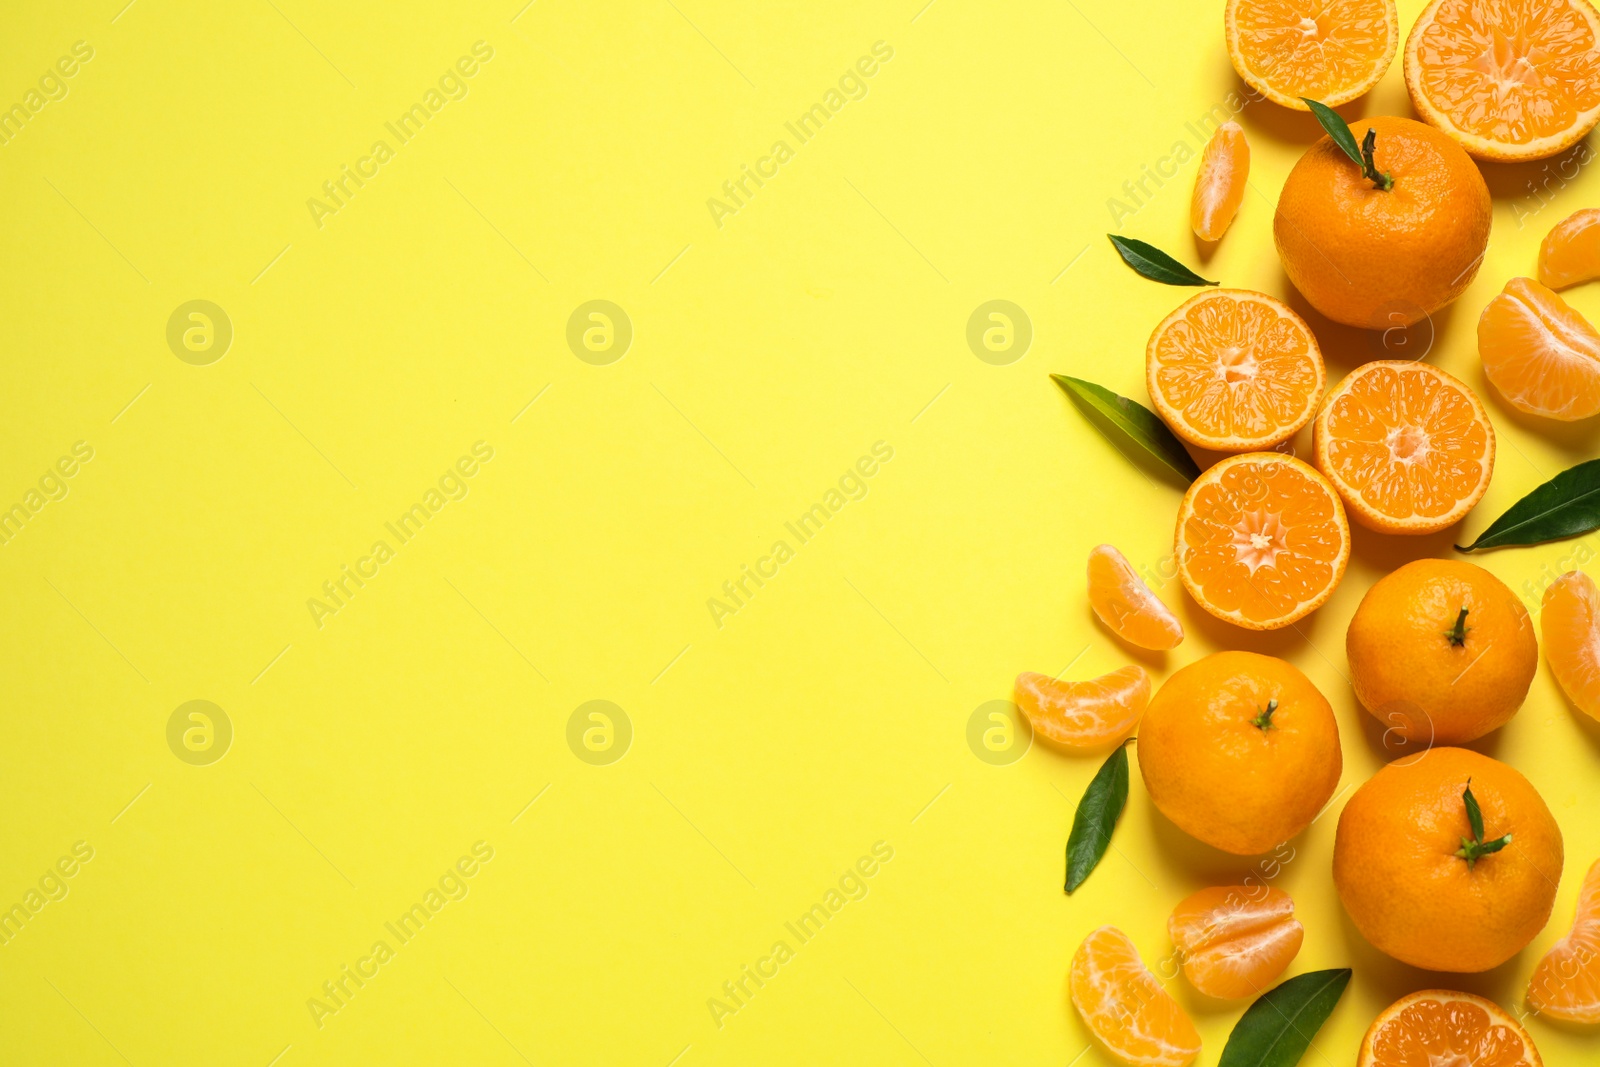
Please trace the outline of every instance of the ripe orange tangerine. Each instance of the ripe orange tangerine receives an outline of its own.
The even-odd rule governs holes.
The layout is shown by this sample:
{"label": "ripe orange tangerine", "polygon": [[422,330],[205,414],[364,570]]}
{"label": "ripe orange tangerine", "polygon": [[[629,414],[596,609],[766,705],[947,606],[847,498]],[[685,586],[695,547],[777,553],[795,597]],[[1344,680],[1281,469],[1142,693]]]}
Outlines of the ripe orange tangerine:
{"label": "ripe orange tangerine", "polygon": [[1529,1006],[1542,1014],[1567,1021],[1588,1024],[1600,1022],[1600,860],[1590,867],[1582,884],[1572,928],[1537,964],[1530,980],[1526,997]]}
{"label": "ripe orange tangerine", "polygon": [[1600,208],[1587,208],[1579,210],[1552,228],[1541,245],[1538,263],[1539,282],[1552,289],[1559,289],[1600,277]]}
{"label": "ripe orange tangerine", "polygon": [[1586,0],[1433,0],[1416,20],[1407,39],[1404,63],[1405,81],[1417,112],[1481,160],[1512,161],[1545,158],[1577,143],[1600,119],[1600,17]]}
{"label": "ripe orange tangerine", "polygon": [[1240,78],[1277,104],[1303,111],[1309,110],[1302,98],[1310,98],[1334,107],[1354,99],[1377,84],[1393,60],[1399,40],[1394,0],[1230,0],[1225,11],[1225,29],[1229,56]]}
{"label": "ripe orange tangerine", "polygon": [[1191,200],[1191,225],[1194,233],[1204,241],[1213,242],[1219,240],[1229,227],[1241,204],[1247,185],[1250,161],[1250,153],[1243,129],[1237,122],[1229,121],[1218,127],[1203,151]]}
{"label": "ripe orange tangerine", "polygon": [[1147,388],[1158,412],[1178,436],[1200,448],[1233,452],[1262,450],[1286,440],[1313,418],[1326,378],[1320,348],[1306,323],[1289,306],[1265,294],[1244,290],[1214,289],[1187,300],[1156,326],[1147,345]]}
{"label": "ripe orange tangerine", "polygon": [[1459,1064],[1465,1067],[1542,1067],[1542,1060],[1528,1032],[1498,1005],[1482,997],[1456,991],[1424,990],[1401,998],[1380,1014],[1364,1036],[1356,1067],[1438,1067]]}
{"label": "ripe orange tangerine", "polygon": [[1183,627],[1175,615],[1137,575],[1124,557],[1114,546],[1103,544],[1092,549],[1088,561],[1088,593],[1092,609],[1105,625],[1124,640],[1139,647],[1152,650],[1167,650],[1177,646],[1184,638]]}
{"label": "ripe orange tangerine", "polygon": [[1408,361],[1375,361],[1356,368],[1329,392],[1315,423],[1315,465],[1336,487],[1351,516],[1369,528],[1394,534],[1425,534],[1442,530],[1461,520],[1487,491],[1495,462],[1495,434],[1480,400],[1464,382],[1428,364]]}
{"label": "ripe orange tangerine", "polygon": [[1552,672],[1569,699],[1579,710],[1600,720],[1600,590],[1589,576],[1578,570],[1563,575],[1544,592],[1540,620],[1544,650]]}
{"label": "ripe orange tangerine", "polygon": [[1093,749],[1127,736],[1139,721],[1150,699],[1151,683],[1148,675],[1139,665],[1129,665],[1094,679],[1078,682],[1064,681],[1036,672],[1025,672],[1017,676],[1013,699],[1028,718],[1035,732],[1050,741],[1070,749]]}
{"label": "ripe orange tangerine", "polygon": [[1223,999],[1238,999],[1262,994],[1290,964],[1302,945],[1305,930],[1294,917],[1294,903],[1287,893],[1274,887],[1237,885],[1205,888],[1179,902],[1168,921],[1169,935],[1182,956],[1181,971],[1194,988],[1205,995]]}
{"label": "ripe orange tangerine", "polygon": [[1084,1023],[1113,1057],[1134,1067],[1184,1067],[1197,1057],[1201,1049],[1200,1035],[1181,1007],[1146,968],[1130,938],[1114,926],[1104,926],[1090,933],[1076,951],[1069,971],[1069,996]]}
{"label": "ripe orange tangerine", "polygon": [[1326,602],[1342,578],[1350,553],[1349,528],[1341,501],[1329,481],[1303,461],[1277,453],[1254,453],[1222,459],[1192,483],[1179,508],[1175,548],[1181,581],[1198,604],[1217,617],[1248,629],[1275,629],[1292,624]]}
{"label": "ripe orange tangerine", "polygon": [[1485,374],[1509,404],[1527,413],[1570,422],[1600,413],[1600,332],[1550,289],[1528,278],[1512,278],[1485,308],[1478,323],[1478,347]]}

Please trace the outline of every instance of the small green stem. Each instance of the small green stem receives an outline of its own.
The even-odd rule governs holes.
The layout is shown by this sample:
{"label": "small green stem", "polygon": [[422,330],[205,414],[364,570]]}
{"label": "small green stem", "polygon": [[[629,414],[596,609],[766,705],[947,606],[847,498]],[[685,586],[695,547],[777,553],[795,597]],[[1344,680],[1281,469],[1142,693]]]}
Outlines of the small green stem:
{"label": "small green stem", "polygon": [[1464,623],[1470,610],[1464,606],[1459,609],[1459,613],[1455,623],[1451,629],[1445,631],[1445,635],[1452,646],[1459,647],[1463,646],[1469,629]]}
{"label": "small green stem", "polygon": [[1392,176],[1387,172],[1379,172],[1376,168],[1374,157],[1376,131],[1369,127],[1361,145],[1363,176],[1372,181],[1375,188],[1386,191],[1392,190],[1394,183]]}
{"label": "small green stem", "polygon": [[1272,728],[1272,717],[1278,706],[1277,699],[1270,699],[1266,707],[1250,722],[1258,728],[1264,731]]}
{"label": "small green stem", "polygon": [[1467,861],[1469,870],[1474,869],[1476,861],[1484,856],[1499,851],[1511,843],[1513,838],[1513,834],[1507,834],[1502,837],[1494,840],[1485,842],[1473,840],[1465,837],[1461,838],[1462,846],[1454,855]]}

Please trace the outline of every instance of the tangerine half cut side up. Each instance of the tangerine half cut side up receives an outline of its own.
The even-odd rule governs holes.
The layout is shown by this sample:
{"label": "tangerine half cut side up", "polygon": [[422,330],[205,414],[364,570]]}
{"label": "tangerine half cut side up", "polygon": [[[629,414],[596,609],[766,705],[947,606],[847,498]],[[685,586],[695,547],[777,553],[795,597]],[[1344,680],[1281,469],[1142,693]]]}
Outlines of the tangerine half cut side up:
{"label": "tangerine half cut side up", "polygon": [[1224,12],[1228,54],[1238,74],[1251,87],[1279,105],[1308,112],[1306,97],[1334,107],[1354,99],[1375,86],[1393,61],[1399,40],[1395,0],[1230,0]]}
{"label": "tangerine half cut side up", "polygon": [[1463,992],[1426,989],[1403,997],[1380,1013],[1363,1039],[1356,1067],[1417,1067],[1423,1065],[1478,1067],[1542,1067],[1542,1060],[1528,1032],[1508,1013],[1488,999]]}

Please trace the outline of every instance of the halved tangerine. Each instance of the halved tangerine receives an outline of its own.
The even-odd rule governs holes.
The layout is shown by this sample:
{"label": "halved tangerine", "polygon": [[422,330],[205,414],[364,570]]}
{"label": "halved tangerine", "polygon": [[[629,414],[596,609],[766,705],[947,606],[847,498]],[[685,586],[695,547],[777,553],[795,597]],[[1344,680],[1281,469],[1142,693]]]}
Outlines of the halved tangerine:
{"label": "halved tangerine", "polygon": [[1548,587],[1543,596],[1540,620],[1542,643],[1547,661],[1561,688],[1576,707],[1589,716],[1600,719],[1600,590],[1589,576],[1580,571],[1571,571],[1563,575]]}
{"label": "halved tangerine", "polygon": [[1459,1064],[1463,1067],[1542,1067],[1542,1061],[1529,1033],[1511,1016],[1492,1001],[1467,993],[1443,990],[1425,990],[1404,996],[1380,1013],[1363,1038],[1356,1067],[1441,1067]]}
{"label": "halved tangerine", "polygon": [[1180,578],[1198,605],[1219,618],[1250,630],[1276,629],[1293,623],[1325,603],[1343,576],[1350,552],[1350,533],[1343,506],[1333,486],[1307,463],[1280,453],[1257,453],[1228,457],[1211,467],[1192,483],[1179,508],[1175,545]]}
{"label": "halved tangerine", "polygon": [[1600,208],[1585,208],[1574,213],[1556,225],[1547,235],[1541,245],[1538,263],[1538,281],[1552,289],[1559,289],[1600,277]]}
{"label": "halved tangerine", "polygon": [[1105,625],[1124,640],[1139,647],[1152,650],[1166,650],[1175,647],[1184,639],[1182,624],[1171,611],[1138,576],[1125,558],[1113,545],[1102,544],[1091,550],[1088,561],[1088,594],[1092,609]]}
{"label": "halved tangerine", "polygon": [[1586,0],[1433,0],[1416,20],[1408,36],[1403,64],[1406,84],[1417,112],[1481,160],[1512,161],[1546,158],[1578,142],[1600,119],[1600,17]]}
{"label": "halved tangerine", "polygon": [[1025,672],[1017,676],[1014,691],[1014,701],[1028,718],[1035,732],[1050,741],[1070,749],[1092,749],[1126,737],[1137,724],[1151,697],[1151,681],[1141,666],[1130,665],[1090,680],[1077,682],[1064,681],[1036,672]]}
{"label": "halved tangerine", "polygon": [[1199,447],[1219,451],[1250,451],[1268,448],[1291,437],[1313,417],[1325,383],[1325,370],[1319,347],[1307,324],[1289,306],[1265,294],[1244,290],[1220,289],[1205,291],[1182,304],[1155,327],[1147,345],[1147,387],[1158,412],[1178,436]]}
{"label": "halved tangerine", "polygon": [[1261,995],[1280,976],[1300,950],[1305,930],[1294,917],[1294,903],[1287,893],[1274,887],[1234,885],[1202,889],[1181,901],[1168,919],[1168,930],[1175,947],[1181,952],[1181,971],[1195,989],[1208,996],[1224,999],[1237,999]]}
{"label": "halved tangerine", "polygon": [[1250,153],[1243,129],[1237,122],[1229,121],[1219,126],[1203,150],[1191,201],[1191,225],[1194,233],[1204,241],[1213,242],[1219,240],[1227,230],[1241,205],[1247,186],[1250,161]]}
{"label": "halved tangerine", "polygon": [[1303,111],[1310,110],[1301,98],[1310,98],[1333,107],[1354,99],[1375,86],[1393,61],[1398,42],[1396,7],[1393,0],[1230,0],[1224,13],[1228,52],[1239,77],[1277,104]]}
{"label": "halved tangerine", "polygon": [[1478,325],[1478,348],[1486,376],[1510,405],[1527,413],[1570,422],[1600,413],[1600,332],[1555,293],[1531,278],[1512,278],[1501,292],[1486,305]]}
{"label": "halved tangerine", "polygon": [[1526,997],[1528,1005],[1541,1014],[1572,1022],[1591,1024],[1600,1021],[1600,861],[1596,861],[1587,873],[1581,887],[1572,928],[1537,964],[1531,977]]}
{"label": "halved tangerine", "polygon": [[1085,1024],[1111,1055],[1123,1063],[1140,1067],[1183,1067],[1195,1060],[1201,1049],[1200,1035],[1177,1001],[1165,991],[1143,963],[1133,942],[1115,926],[1103,926],[1088,934],[1075,953],[1069,972],[1069,997]]}
{"label": "halved tangerine", "polygon": [[1459,521],[1485,494],[1492,474],[1495,455],[1495,432],[1481,403],[1466,383],[1428,364],[1408,361],[1374,361],[1356,368],[1329,392],[1315,423],[1315,465],[1335,486],[1352,517],[1368,527],[1386,533],[1423,534],[1441,531]]}

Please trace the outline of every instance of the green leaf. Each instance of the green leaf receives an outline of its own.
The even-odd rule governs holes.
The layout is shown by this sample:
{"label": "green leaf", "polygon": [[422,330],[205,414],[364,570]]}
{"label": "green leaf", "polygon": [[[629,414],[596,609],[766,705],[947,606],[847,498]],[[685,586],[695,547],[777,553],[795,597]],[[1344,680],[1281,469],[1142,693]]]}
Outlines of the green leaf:
{"label": "green leaf", "polygon": [[1340,998],[1352,975],[1349,967],[1307,973],[1288,980],[1257,999],[1243,1015],[1231,1033],[1217,1067],[1291,1067],[1298,1063]]}
{"label": "green leaf", "polygon": [[1122,397],[1099,385],[1080,379],[1053,373],[1051,378],[1081,408],[1108,422],[1150,456],[1189,483],[1199,476],[1200,469],[1183,445],[1157,415],[1133,400]]}
{"label": "green leaf", "polygon": [[1107,234],[1126,264],[1146,278],[1174,286],[1204,286],[1219,285],[1216,281],[1206,280],[1166,253],[1144,241]]}
{"label": "green leaf", "polygon": [[1509,546],[1526,546],[1578,535],[1600,528],[1600,458],[1581,463],[1563,472],[1531,491],[1497,519],[1471,545],[1455,547],[1462,553]]}
{"label": "green leaf", "polygon": [[1306,98],[1302,98],[1324,129],[1345,154],[1359,167],[1364,167],[1362,154],[1353,134],[1345,120],[1332,109],[1317,101]]}
{"label": "green leaf", "polygon": [[1125,743],[1118,747],[1104,763],[1091,781],[1078,805],[1066,849],[1066,872],[1065,891],[1070,894],[1081,885],[1100,861],[1109,845],[1112,832],[1125,806],[1129,790],[1129,763]]}
{"label": "green leaf", "polygon": [[1475,841],[1481,844],[1484,838],[1484,824],[1481,809],[1470,788],[1470,778],[1467,785],[1464,789],[1463,797],[1471,828]]}

